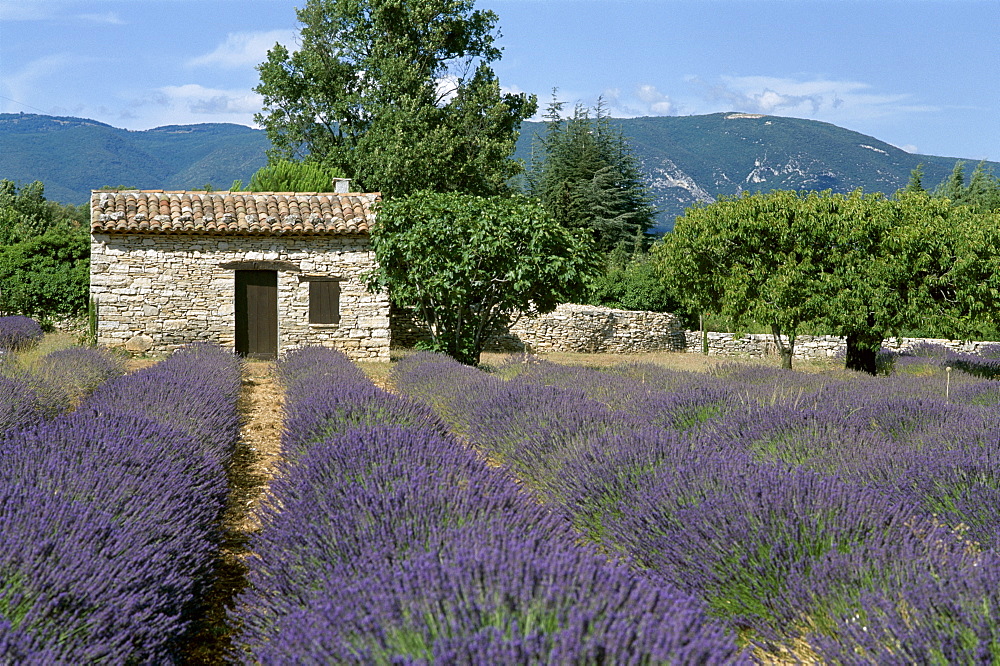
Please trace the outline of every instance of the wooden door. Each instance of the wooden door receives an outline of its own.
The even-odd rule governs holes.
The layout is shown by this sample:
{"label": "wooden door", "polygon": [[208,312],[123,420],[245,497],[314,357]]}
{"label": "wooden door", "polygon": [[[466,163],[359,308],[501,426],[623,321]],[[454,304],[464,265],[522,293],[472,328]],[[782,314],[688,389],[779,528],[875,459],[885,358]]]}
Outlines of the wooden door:
{"label": "wooden door", "polygon": [[278,341],[277,272],[264,270],[236,270],[235,275],[235,340],[237,353],[253,359],[273,359],[277,357]]}

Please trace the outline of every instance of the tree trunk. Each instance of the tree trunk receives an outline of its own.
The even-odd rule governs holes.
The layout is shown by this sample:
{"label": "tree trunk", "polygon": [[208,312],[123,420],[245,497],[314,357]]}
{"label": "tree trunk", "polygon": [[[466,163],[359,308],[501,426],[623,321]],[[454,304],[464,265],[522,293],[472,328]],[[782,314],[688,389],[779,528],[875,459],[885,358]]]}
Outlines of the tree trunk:
{"label": "tree trunk", "polygon": [[876,375],[877,371],[877,357],[881,347],[882,337],[869,331],[854,331],[847,334],[847,351],[845,368]]}
{"label": "tree trunk", "polygon": [[791,370],[794,351],[795,334],[788,335],[789,341],[787,346],[782,342],[780,328],[776,325],[772,324],[772,335],[781,359],[781,367],[785,369]]}

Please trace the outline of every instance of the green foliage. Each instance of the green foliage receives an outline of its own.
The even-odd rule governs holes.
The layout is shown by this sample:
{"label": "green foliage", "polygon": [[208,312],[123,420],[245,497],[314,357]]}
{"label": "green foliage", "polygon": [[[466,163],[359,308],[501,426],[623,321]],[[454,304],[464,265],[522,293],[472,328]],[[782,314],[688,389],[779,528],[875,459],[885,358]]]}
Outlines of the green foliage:
{"label": "green foliage", "polygon": [[683,308],[671,291],[654,263],[648,255],[639,255],[623,265],[611,265],[607,272],[595,278],[590,285],[589,304],[631,310],[675,313]]}
{"label": "green foliage", "polygon": [[12,181],[2,180],[0,184],[0,244],[9,245],[42,232],[51,224],[51,213],[44,196],[44,186],[39,180],[20,187]]}
{"label": "green foliage", "polygon": [[521,121],[536,112],[535,97],[503,93],[489,64],[500,57],[500,49],[494,45],[496,16],[492,11],[473,10],[473,0],[310,0],[296,13],[301,24],[301,50],[291,53],[279,43],[260,66],[261,84],[254,90],[264,96],[265,110],[255,118],[265,128],[273,146],[272,157],[290,158],[304,154],[320,164],[343,171],[362,189],[381,192],[388,198],[426,189],[490,195],[506,191],[506,182],[520,171],[520,165],[511,159]]}
{"label": "green foliage", "polygon": [[578,105],[569,119],[562,118],[563,103],[553,98],[546,114],[546,128],[533,150],[531,166],[526,178],[528,193],[540,199],[556,220],[568,228],[584,230],[593,235],[600,250],[609,252],[620,246],[631,245],[637,234],[643,234],[653,226],[655,212],[651,203],[651,195],[627,140],[620,130],[612,125],[602,101],[598,102],[592,119],[588,109]]}
{"label": "green foliage", "polygon": [[[671,282],[684,305],[694,312],[715,311],[740,326],[759,322],[769,324],[788,367],[795,336],[802,325],[810,322],[848,338],[847,367],[875,373],[880,341],[907,328],[917,328],[947,337],[967,338],[988,333],[1000,308],[1000,263],[994,254],[1000,235],[995,217],[924,194],[900,192],[891,200],[879,194],[798,193],[777,191],[766,194],[755,194],[690,209],[677,223],[676,231],[653,250],[664,278]],[[787,350],[777,340],[780,332],[790,337]]]}
{"label": "green foliage", "polygon": [[911,172],[910,179],[905,189],[906,192],[911,193],[924,193],[926,190],[923,185],[924,171],[923,163],[919,163]]}
{"label": "green foliage", "polygon": [[971,177],[966,181],[963,161],[959,160],[955,164],[951,174],[936,187],[933,193],[935,197],[946,199],[956,205],[967,205],[978,213],[1000,212],[1000,178],[994,175],[991,169],[987,169],[985,162],[979,162]]}
{"label": "green foliage", "polygon": [[[327,169],[316,163],[280,159],[258,170],[252,175],[247,191],[256,192],[333,192],[333,179],[343,177],[342,172],[332,169]],[[230,191],[243,191],[243,181],[235,181]]]}
{"label": "green foliage", "polygon": [[82,313],[86,309],[89,289],[89,236],[82,229],[65,226],[50,228],[41,235],[0,249],[0,310],[35,317],[52,317]]}
{"label": "green foliage", "polygon": [[[694,207],[676,221],[674,232],[652,250],[665,279],[670,283],[682,304],[692,313],[710,311],[719,313],[739,327],[755,322],[766,323],[771,329],[785,366],[790,367],[795,338],[801,324],[816,318],[824,311],[825,260],[828,253],[829,217],[819,214],[829,197],[785,191],[774,191],[724,199],[712,205]],[[788,336],[788,345],[783,343],[781,336]]]}
{"label": "green foliage", "polygon": [[552,311],[560,303],[573,301],[585,295],[586,282],[598,272],[597,256],[591,246],[554,221],[537,201],[522,197],[482,197],[452,193],[421,192],[408,196],[395,198],[382,203],[371,240],[379,265],[370,282],[371,288],[386,287],[395,304],[414,309],[431,331],[433,347],[467,364],[476,364],[489,334],[508,325],[519,315]]}
{"label": "green foliage", "polygon": [[42,319],[80,313],[86,308],[89,285],[89,264],[90,242],[86,227],[81,224],[88,212],[84,206],[62,206],[45,200],[43,184],[37,181],[19,188],[12,181],[0,181],[0,311],[11,314],[21,314]]}

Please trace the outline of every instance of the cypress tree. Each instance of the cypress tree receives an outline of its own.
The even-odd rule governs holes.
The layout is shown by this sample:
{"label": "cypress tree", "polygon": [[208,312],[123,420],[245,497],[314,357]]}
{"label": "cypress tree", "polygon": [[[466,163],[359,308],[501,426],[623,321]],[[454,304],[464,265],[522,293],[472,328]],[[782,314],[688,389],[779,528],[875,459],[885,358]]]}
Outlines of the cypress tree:
{"label": "cypress tree", "polygon": [[567,228],[587,231],[601,251],[610,252],[620,245],[632,250],[637,233],[642,235],[653,226],[655,213],[648,188],[643,179],[636,159],[625,136],[612,123],[603,101],[599,100],[592,118],[590,109],[577,104],[571,117],[563,118],[564,103],[554,97],[545,114],[546,127],[544,134],[534,144],[527,179],[528,193],[539,198],[553,217]]}

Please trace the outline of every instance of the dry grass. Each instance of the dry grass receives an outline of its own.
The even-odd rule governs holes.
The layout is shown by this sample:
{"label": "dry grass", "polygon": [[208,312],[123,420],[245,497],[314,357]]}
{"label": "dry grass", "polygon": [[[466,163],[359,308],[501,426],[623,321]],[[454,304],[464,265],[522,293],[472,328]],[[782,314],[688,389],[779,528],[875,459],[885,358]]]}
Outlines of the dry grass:
{"label": "dry grass", "polygon": [[59,331],[55,331],[44,335],[37,345],[27,350],[17,353],[17,358],[20,364],[25,367],[31,367],[41,358],[49,353],[72,347],[78,345],[78,341],[77,337],[69,333]]}
{"label": "dry grass", "polygon": [[224,657],[231,645],[232,636],[227,621],[227,610],[246,585],[246,561],[251,555],[248,547],[249,537],[261,527],[260,509],[281,461],[281,435],[283,428],[283,391],[275,376],[275,363],[266,361],[246,361],[243,366],[241,392],[238,406],[241,416],[240,438],[227,474],[230,493],[223,517],[224,540],[216,565],[216,579],[209,595],[204,615],[190,638],[184,657],[186,664],[224,664]]}
{"label": "dry grass", "polygon": [[[706,372],[722,364],[734,362],[780,367],[780,357],[751,358],[744,356],[708,356],[701,354],[681,352],[658,351],[634,354],[563,352],[536,354],[538,358],[561,364],[597,368],[603,368],[624,363],[650,363],[678,371]],[[390,362],[359,361],[358,365],[375,384],[388,390],[390,386],[388,379],[393,363],[414,352],[403,349],[393,349]],[[797,360],[793,361],[793,370],[814,373],[835,371],[843,368],[843,362],[831,359],[819,359]],[[485,352],[481,355],[481,366],[485,369],[495,368],[510,358],[513,354]]]}

